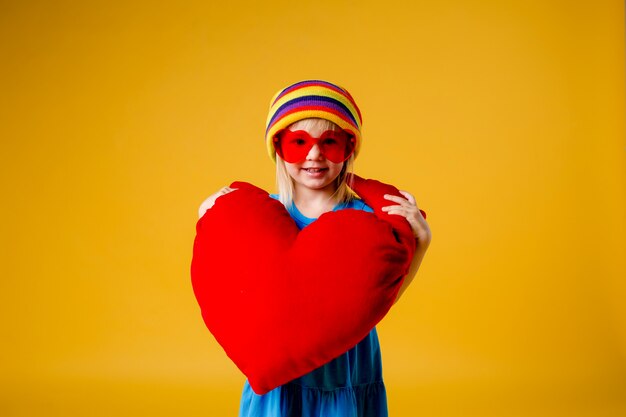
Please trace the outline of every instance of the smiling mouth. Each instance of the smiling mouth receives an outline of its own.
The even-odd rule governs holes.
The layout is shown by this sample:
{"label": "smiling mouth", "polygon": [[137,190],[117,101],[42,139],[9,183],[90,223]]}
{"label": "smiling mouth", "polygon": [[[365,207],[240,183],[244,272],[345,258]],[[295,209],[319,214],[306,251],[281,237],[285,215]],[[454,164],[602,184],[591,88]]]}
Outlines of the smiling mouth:
{"label": "smiling mouth", "polygon": [[304,170],[311,173],[316,173],[321,172],[328,169],[329,168],[301,168]]}

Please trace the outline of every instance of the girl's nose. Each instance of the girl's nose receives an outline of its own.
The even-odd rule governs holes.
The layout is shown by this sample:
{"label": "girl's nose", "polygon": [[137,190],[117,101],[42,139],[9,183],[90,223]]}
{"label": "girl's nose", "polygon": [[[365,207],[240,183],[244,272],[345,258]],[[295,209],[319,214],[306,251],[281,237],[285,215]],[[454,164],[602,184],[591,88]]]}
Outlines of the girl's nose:
{"label": "girl's nose", "polygon": [[308,160],[319,159],[322,155],[319,147],[318,144],[314,144],[310,150],[307,156],[307,158]]}

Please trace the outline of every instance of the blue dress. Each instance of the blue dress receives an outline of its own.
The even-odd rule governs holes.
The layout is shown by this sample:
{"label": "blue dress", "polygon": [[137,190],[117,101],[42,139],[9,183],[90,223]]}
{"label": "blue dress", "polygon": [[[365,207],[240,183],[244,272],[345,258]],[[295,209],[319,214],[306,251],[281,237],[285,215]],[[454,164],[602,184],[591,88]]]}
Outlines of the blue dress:
{"label": "blue dress", "polygon": [[[373,328],[369,334],[353,348],[326,364],[263,395],[257,395],[245,380],[240,406],[239,417],[388,417],[386,392],[382,376],[382,365],[380,348],[376,328]],[[288,211],[300,230],[317,219],[305,217],[293,203]],[[361,200],[356,199],[349,203],[341,203],[334,207],[333,211],[349,208],[373,212],[372,208],[368,206]],[[273,198],[278,199],[278,194],[269,194]]]}

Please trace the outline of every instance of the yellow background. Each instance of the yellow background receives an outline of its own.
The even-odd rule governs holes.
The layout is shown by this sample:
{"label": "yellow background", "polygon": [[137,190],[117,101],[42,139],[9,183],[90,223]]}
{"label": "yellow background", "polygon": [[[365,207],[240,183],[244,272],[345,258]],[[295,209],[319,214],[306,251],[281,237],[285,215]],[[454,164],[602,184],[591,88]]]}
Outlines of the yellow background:
{"label": "yellow background", "polygon": [[281,87],[304,78],[325,78],[347,87],[363,112],[363,146],[355,167],[358,174],[390,183],[414,194],[433,231],[433,242],[412,287],[379,326],[390,416],[626,416],[626,174],[623,1],[522,1],[247,2],[17,1],[0,2],[0,98],[2,247],[0,409],[1,416],[236,416],[244,378],[205,328],[191,288],[189,270],[198,204],[207,196],[235,180],[249,181],[274,192],[274,166],[264,150],[263,132],[269,98]]}

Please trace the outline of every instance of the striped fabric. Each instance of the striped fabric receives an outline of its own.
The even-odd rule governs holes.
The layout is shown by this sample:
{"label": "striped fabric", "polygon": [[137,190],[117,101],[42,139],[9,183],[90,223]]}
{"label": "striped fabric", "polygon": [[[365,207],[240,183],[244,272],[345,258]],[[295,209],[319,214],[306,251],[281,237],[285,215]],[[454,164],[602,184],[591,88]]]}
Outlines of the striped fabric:
{"label": "striped fabric", "polygon": [[275,152],[273,144],[273,138],[276,133],[297,121],[308,118],[320,118],[328,120],[354,135],[356,139],[355,158],[360,150],[361,140],[361,113],[354,100],[344,88],[326,81],[318,80],[307,80],[298,82],[280,90],[272,97],[268,117],[266,123],[266,142],[268,153],[275,163]]}

